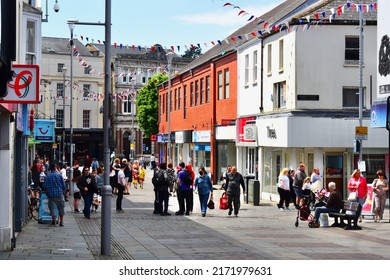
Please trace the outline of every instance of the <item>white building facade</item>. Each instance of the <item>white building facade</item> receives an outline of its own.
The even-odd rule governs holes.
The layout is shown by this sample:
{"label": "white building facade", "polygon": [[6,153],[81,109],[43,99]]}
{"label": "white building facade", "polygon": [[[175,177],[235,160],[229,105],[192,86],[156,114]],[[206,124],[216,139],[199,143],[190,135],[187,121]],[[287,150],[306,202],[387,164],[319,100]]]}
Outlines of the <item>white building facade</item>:
{"label": "white building facade", "polygon": [[[337,186],[345,195],[348,180],[354,168],[358,167],[358,154],[354,152],[355,129],[359,126],[358,97],[360,77],[359,72],[359,31],[355,13],[353,19],[347,24],[334,23],[312,27],[308,30],[303,27],[291,25],[288,30],[271,34],[244,45],[239,50],[239,87],[238,118],[245,116],[255,116],[257,137],[247,147],[239,147],[237,163],[246,174],[251,174],[251,164],[256,166],[255,174],[260,182],[262,197],[273,199],[278,197],[276,184],[279,173],[282,168],[296,169],[301,161],[307,165],[306,173],[308,177],[316,166],[321,171],[323,187],[333,180]],[[364,28],[364,62],[362,83],[364,95],[362,125],[368,127],[367,141],[363,141],[363,161],[365,162],[366,176],[369,182],[373,180],[377,169],[385,169],[388,157],[387,148],[387,137],[383,131],[369,128],[369,112],[376,86],[376,13],[372,12],[367,20],[367,24]],[[254,99],[258,102],[255,106]],[[255,148],[252,143],[257,143]]]}

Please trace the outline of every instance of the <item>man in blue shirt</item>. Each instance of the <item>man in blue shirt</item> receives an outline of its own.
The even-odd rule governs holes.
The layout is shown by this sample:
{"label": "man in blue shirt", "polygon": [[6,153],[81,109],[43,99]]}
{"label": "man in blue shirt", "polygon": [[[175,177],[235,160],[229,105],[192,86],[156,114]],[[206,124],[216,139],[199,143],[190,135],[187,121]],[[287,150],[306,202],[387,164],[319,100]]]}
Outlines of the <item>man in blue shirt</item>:
{"label": "man in blue shirt", "polygon": [[64,197],[65,187],[65,183],[63,178],[61,174],[57,172],[57,167],[55,163],[50,163],[50,174],[46,178],[43,184],[43,189],[46,193],[48,197],[48,204],[50,211],[50,215],[52,216],[52,220],[51,225],[55,227],[56,221],[56,214],[55,210],[58,209],[60,220],[60,226],[64,226],[63,218],[65,210]]}
{"label": "man in blue shirt", "polygon": [[177,215],[189,215],[192,210],[193,204],[193,198],[192,194],[193,190],[192,187],[192,183],[190,184],[186,184],[185,181],[185,177],[187,176],[186,172],[190,172],[185,168],[185,164],[186,163],[183,162],[179,163],[180,171],[178,171],[177,180],[178,191],[177,189],[178,196],[177,194],[179,205],[179,210],[174,214]]}

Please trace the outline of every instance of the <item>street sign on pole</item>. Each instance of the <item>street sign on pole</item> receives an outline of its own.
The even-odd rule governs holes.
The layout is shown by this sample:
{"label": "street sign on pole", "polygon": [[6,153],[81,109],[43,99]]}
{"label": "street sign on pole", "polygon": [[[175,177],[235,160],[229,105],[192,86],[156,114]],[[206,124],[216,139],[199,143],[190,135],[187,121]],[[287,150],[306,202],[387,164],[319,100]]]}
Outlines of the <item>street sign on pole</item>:
{"label": "street sign on pole", "polygon": [[366,126],[359,126],[355,127],[355,139],[358,140],[367,140],[368,138],[368,127]]}

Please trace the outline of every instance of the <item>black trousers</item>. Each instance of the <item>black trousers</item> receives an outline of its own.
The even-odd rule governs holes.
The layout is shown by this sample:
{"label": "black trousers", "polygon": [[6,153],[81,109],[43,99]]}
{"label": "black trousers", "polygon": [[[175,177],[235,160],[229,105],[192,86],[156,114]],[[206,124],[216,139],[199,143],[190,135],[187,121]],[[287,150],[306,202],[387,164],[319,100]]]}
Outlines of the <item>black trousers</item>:
{"label": "black trousers", "polygon": [[227,192],[228,198],[229,211],[233,211],[233,206],[234,208],[234,214],[237,215],[239,211],[240,207],[240,191],[232,191],[228,190]]}
{"label": "black trousers", "polygon": [[279,208],[283,208],[285,206],[287,208],[289,207],[290,199],[290,191],[288,190],[283,189],[278,187],[277,189],[279,194],[280,198],[278,205]]}
{"label": "black trousers", "polygon": [[192,189],[190,190],[182,190],[178,189],[177,194],[179,205],[179,212],[183,214],[184,213],[188,213],[192,211],[193,209],[193,193]]}
{"label": "black trousers", "polygon": [[167,213],[168,211],[169,193],[168,191],[159,191],[158,194],[158,202],[160,211],[158,212],[163,213]]}
{"label": "black trousers", "polygon": [[117,193],[116,206],[116,210],[123,210],[122,208],[122,204],[124,188],[122,185],[117,185],[118,192]]}

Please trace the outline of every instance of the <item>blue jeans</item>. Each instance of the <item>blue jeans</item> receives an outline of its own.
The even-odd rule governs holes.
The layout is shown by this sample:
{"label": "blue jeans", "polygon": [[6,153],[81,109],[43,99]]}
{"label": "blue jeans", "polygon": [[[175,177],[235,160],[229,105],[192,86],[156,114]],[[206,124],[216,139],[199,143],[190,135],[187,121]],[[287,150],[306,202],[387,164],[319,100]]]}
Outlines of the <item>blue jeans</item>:
{"label": "blue jeans", "polygon": [[84,195],[83,196],[84,204],[84,208],[83,213],[85,217],[89,218],[90,216],[90,212],[93,199],[93,193],[88,193]]}
{"label": "blue jeans", "polygon": [[204,194],[198,193],[199,197],[199,198],[201,209],[202,214],[206,214],[208,201],[209,199],[210,194],[209,192]]}
{"label": "blue jeans", "polygon": [[325,213],[340,212],[340,209],[335,208],[331,207],[321,206],[315,208],[314,220],[318,225],[319,218],[321,213]]}

